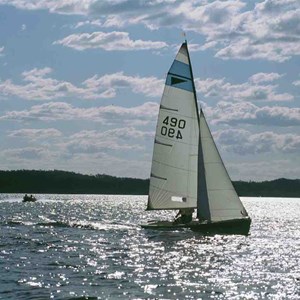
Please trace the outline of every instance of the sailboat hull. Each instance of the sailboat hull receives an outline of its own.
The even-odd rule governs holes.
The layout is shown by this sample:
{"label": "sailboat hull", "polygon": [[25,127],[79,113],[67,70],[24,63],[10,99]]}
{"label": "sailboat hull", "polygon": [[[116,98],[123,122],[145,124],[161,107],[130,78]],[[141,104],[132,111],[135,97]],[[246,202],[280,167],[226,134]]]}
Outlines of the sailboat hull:
{"label": "sailboat hull", "polygon": [[251,223],[251,219],[249,218],[239,218],[241,219],[236,219],[223,221],[207,223],[208,224],[200,223],[190,226],[190,229],[194,231],[210,234],[235,234],[248,235],[249,233]]}
{"label": "sailboat hull", "polygon": [[165,221],[149,222],[151,223],[141,225],[141,227],[145,229],[164,230],[190,229],[193,231],[200,232],[204,234],[229,234],[248,235],[250,230],[251,220],[250,218],[239,218],[241,219],[236,219],[223,221],[206,223],[202,223],[197,221],[193,221],[187,224],[175,224],[170,221]]}

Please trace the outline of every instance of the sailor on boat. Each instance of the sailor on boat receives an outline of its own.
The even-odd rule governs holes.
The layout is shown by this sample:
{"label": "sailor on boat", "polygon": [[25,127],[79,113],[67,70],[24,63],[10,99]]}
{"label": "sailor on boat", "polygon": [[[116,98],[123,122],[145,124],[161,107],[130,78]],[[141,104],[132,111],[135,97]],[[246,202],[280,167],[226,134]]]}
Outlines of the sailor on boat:
{"label": "sailor on boat", "polygon": [[187,224],[191,222],[192,221],[192,217],[194,210],[193,208],[181,208],[178,212],[175,218],[174,224]]}
{"label": "sailor on boat", "polygon": [[23,198],[23,202],[35,202],[37,199],[32,195],[28,196],[26,193],[25,196]]}

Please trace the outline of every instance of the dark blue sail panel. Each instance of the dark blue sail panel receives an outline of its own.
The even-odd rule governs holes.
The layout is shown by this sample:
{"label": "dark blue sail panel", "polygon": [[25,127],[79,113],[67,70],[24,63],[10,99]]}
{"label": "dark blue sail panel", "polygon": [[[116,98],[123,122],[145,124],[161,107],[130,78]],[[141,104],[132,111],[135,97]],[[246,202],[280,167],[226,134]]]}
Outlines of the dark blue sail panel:
{"label": "dark blue sail panel", "polygon": [[175,77],[174,75],[168,74],[166,81],[166,85],[167,85],[181,89],[191,92],[193,92],[193,89],[192,82],[190,79],[186,79],[179,77]]}
{"label": "dark blue sail panel", "polygon": [[168,73],[168,74],[172,74],[181,77],[183,77],[190,80],[192,79],[190,68],[191,67],[187,64],[177,60],[174,60],[174,61]]}

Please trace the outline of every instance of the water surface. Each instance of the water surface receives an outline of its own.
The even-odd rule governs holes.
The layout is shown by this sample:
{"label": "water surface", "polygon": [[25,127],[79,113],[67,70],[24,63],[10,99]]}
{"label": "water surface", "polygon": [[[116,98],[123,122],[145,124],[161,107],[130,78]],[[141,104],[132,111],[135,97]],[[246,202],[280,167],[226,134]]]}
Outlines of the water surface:
{"label": "water surface", "polygon": [[300,299],[300,199],[284,198],[241,198],[252,219],[252,224],[249,237],[222,235],[207,236],[187,230],[173,231],[157,231],[141,229],[139,224],[151,219],[173,219],[175,212],[145,212],[147,196],[69,195],[37,195],[38,203],[21,203],[22,195],[0,194],[0,299],[196,299]]}

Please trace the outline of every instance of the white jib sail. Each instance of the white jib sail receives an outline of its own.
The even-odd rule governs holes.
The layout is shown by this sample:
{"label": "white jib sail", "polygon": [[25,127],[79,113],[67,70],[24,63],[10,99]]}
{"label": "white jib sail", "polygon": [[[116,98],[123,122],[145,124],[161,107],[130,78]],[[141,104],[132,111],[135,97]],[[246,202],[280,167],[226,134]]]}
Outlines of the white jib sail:
{"label": "white jib sail", "polygon": [[191,70],[189,64],[186,42],[181,47],[168,73],[160,106],[155,138],[149,190],[148,209],[176,209],[186,207],[197,207],[197,170],[199,131],[199,127],[195,97],[193,90]]}
{"label": "white jib sail", "polygon": [[202,111],[200,112],[200,127],[201,141],[203,153],[203,157],[205,172],[207,191],[210,215],[210,220],[215,221],[225,220],[245,217],[247,213],[235,190],[225,167],[216,146]]}

